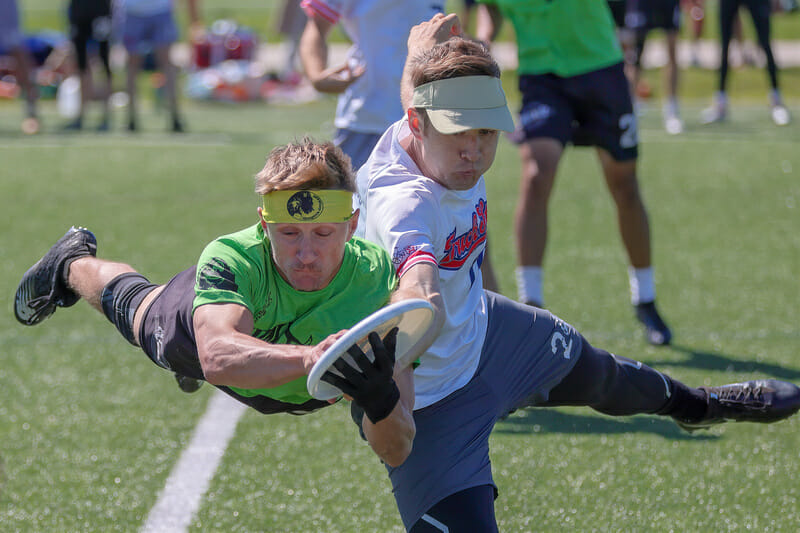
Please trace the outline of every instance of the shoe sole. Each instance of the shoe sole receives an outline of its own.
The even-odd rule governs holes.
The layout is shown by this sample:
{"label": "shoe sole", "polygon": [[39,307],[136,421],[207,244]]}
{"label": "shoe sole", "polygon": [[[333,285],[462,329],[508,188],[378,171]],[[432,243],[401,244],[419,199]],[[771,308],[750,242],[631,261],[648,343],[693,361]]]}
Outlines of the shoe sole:
{"label": "shoe sole", "polygon": [[[15,294],[14,305],[15,318],[23,325],[32,326],[41,322],[53,314],[60,304],[53,290],[46,294],[34,295],[40,292],[37,288],[37,274],[45,258],[66,239],[75,233],[80,233],[84,236],[80,243],[68,243],[73,249],[72,254],[66,257],[80,257],[88,255],[96,256],[96,239],[93,233],[86,228],[78,227],[71,227],[50,249],[47,253],[25,272]],[[65,307],[75,304],[77,299],[66,304],[60,303]]]}

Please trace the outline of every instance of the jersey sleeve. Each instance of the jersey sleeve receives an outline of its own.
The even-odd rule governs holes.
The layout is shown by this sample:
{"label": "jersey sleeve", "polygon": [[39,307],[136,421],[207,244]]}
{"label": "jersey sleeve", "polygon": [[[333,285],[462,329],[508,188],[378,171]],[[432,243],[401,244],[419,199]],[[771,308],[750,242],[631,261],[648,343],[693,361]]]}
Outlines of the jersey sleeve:
{"label": "jersey sleeve", "polygon": [[433,236],[437,235],[436,220],[437,204],[430,191],[418,187],[412,182],[386,177],[372,182],[367,193],[367,202],[369,206],[369,218],[366,225],[366,238],[378,244],[388,251],[398,277],[399,278],[413,266],[422,262],[437,264]]}
{"label": "jersey sleeve", "polygon": [[193,310],[202,305],[212,303],[233,303],[247,307],[250,311],[254,312],[252,288],[257,281],[252,278],[259,275],[259,269],[243,254],[238,251],[234,242],[221,238],[210,243],[203,251],[198,262],[195,283],[195,297],[193,305]]}

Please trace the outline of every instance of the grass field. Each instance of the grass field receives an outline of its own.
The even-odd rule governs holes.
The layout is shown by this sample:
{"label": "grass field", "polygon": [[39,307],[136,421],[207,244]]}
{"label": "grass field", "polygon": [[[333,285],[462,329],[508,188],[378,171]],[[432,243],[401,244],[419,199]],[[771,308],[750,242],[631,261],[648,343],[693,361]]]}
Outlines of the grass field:
{"label": "grass field", "polygon": [[[129,262],[158,283],[193,263],[208,240],[256,221],[252,179],[270,148],[306,133],[323,140],[332,134],[333,102],[327,99],[301,106],[186,104],[189,135],[164,134],[166,119],[145,106],[140,135],[58,135],[54,103],[43,103],[44,133],[36,138],[19,135],[20,105],[0,101],[0,402],[0,531],[135,531],[140,528],[207,403],[211,386],[188,396],[83,302],[35,328],[20,327],[12,316],[12,295],[23,272],[72,224],[86,225],[98,234],[100,257]],[[708,100],[711,73],[688,72],[684,108],[688,132],[673,138],[662,132],[656,101],[642,117],[641,185],[650,211],[660,306],[675,332],[674,346],[658,349],[646,345],[628,304],[626,266],[610,202],[591,150],[570,150],[562,164],[552,204],[545,297],[549,307],[600,347],[644,361],[694,386],[770,376],[800,382],[800,307],[800,125],[777,129],[768,121],[762,72],[737,70],[735,86],[753,88],[735,93],[730,123],[703,128],[696,117]],[[798,531],[800,523],[800,418],[770,426],[727,426],[699,435],[683,434],[672,422],[644,416],[616,419],[578,408],[519,412],[497,426],[491,441],[495,477],[500,489],[496,514],[502,531],[676,531],[715,530]],[[192,526],[195,531],[377,532],[402,530],[383,468],[358,436],[342,404],[307,417],[244,415]],[[520,170],[515,148],[504,140],[489,176],[491,253],[505,294],[514,295],[511,221]],[[798,94],[786,92],[796,117],[800,116]],[[785,72],[786,88],[797,82],[797,71]]]}

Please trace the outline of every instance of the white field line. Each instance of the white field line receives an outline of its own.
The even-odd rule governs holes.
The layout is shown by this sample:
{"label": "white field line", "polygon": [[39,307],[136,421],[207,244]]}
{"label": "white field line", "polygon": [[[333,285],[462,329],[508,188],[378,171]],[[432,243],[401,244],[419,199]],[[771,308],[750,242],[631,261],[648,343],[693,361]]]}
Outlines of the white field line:
{"label": "white field line", "polygon": [[179,533],[187,530],[214,475],[240,418],[248,407],[217,390],[211,398],[206,411],[196,427],[190,445],[184,450],[169,476],[164,487],[141,530],[144,533]]}

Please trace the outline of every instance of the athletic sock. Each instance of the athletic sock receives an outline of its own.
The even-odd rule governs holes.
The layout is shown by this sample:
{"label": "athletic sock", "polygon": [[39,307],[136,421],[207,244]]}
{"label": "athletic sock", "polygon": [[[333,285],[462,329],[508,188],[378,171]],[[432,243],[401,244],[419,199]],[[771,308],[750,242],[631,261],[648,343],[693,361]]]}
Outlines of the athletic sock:
{"label": "athletic sock", "polygon": [[515,271],[517,283],[519,301],[526,303],[534,303],[539,305],[543,304],[543,279],[542,267],[538,266],[518,266]]}
{"label": "athletic sock", "polygon": [[629,267],[629,282],[631,294],[631,301],[633,305],[637,305],[641,303],[647,303],[655,300],[655,291],[653,267],[641,268],[637,268]]}
{"label": "athletic sock", "polygon": [[679,114],[679,108],[678,103],[676,98],[670,97],[667,101],[664,106],[664,115],[668,117],[673,117],[671,116],[677,117]]}

